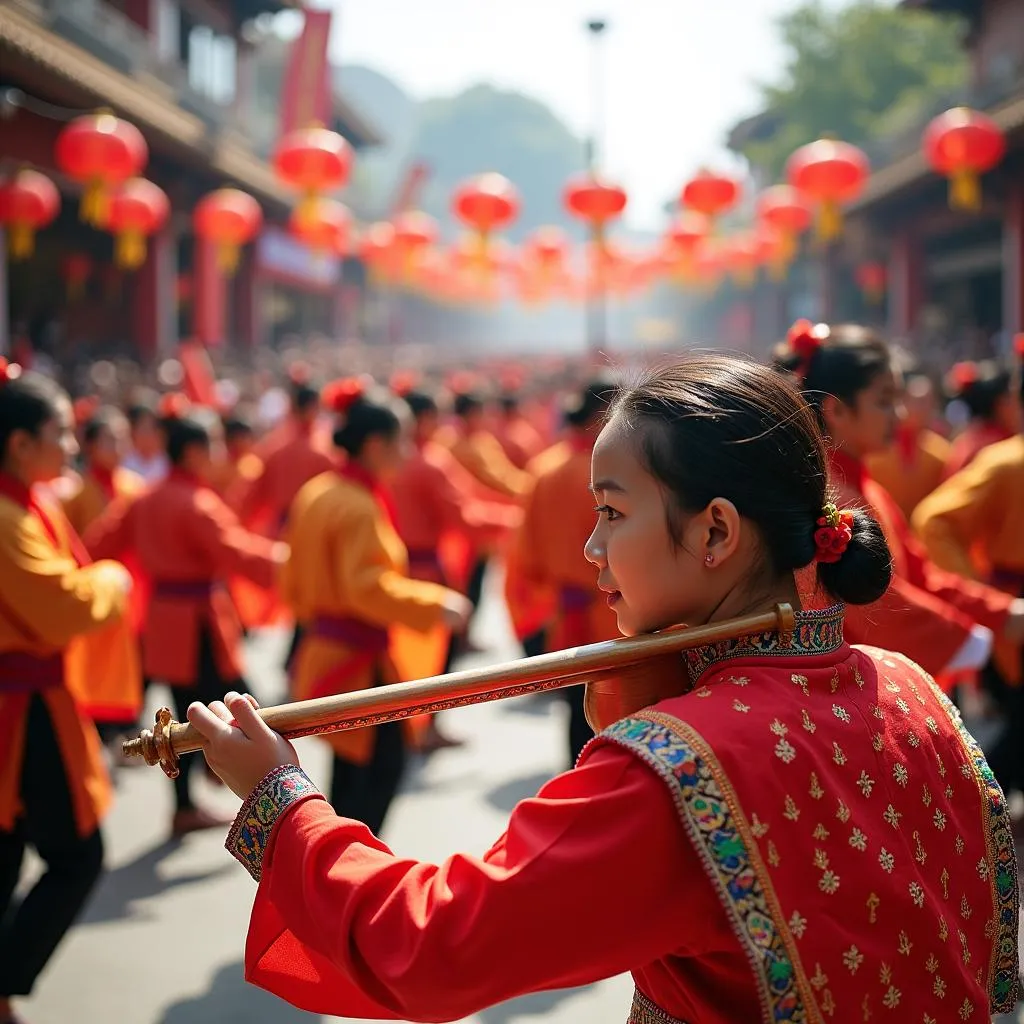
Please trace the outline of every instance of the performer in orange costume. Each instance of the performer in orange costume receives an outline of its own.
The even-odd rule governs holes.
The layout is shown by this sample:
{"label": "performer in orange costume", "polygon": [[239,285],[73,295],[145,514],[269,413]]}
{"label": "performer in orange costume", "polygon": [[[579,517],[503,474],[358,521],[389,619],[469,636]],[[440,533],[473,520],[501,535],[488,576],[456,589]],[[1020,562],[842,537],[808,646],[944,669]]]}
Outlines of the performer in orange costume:
{"label": "performer in orange costume", "polygon": [[236,412],[224,417],[223,428],[226,458],[215,467],[215,490],[234,511],[239,510],[252,484],[263,473],[263,461],[255,452],[255,433],[252,423]]}
{"label": "performer in orange costume", "polygon": [[889,585],[890,559],[880,527],[863,511],[842,511],[829,502],[826,450],[813,414],[782,376],[750,362],[706,356],[651,374],[621,395],[594,449],[591,483],[601,515],[585,550],[625,634],[717,621],[799,600],[794,572],[814,562],[821,588],[838,604],[798,615],[796,627],[695,649],[679,661],[678,694],[617,721],[600,720],[601,704],[590,705],[601,732],[572,770],[515,809],[506,832],[481,859],[459,854],[436,866],[396,856],[361,823],[337,817],[296,763],[294,752],[237,693],[209,708],[193,704],[189,720],[204,734],[208,760],[245,802],[228,845],[259,881],[246,950],[247,978],[314,1012],[381,1019],[454,1020],[521,993],[584,984],[630,970],[637,986],[630,1022],[664,1024],[884,1019],[987,1022],[989,1013],[1013,1008],[1017,985],[1018,892],[1005,802],[979,749],[925,672],[897,654],[845,644],[841,601],[876,599]]}
{"label": "performer in orange costume", "polygon": [[[536,475],[535,486],[525,503],[523,523],[515,537],[508,561],[506,592],[511,595],[510,607],[529,603],[531,591],[552,594],[555,614],[545,630],[546,649],[556,650],[610,639],[618,635],[615,617],[595,583],[592,567],[582,555],[583,547],[594,526],[594,502],[588,490],[592,449],[615,389],[608,381],[593,381],[579,396],[566,415],[568,434],[564,460],[553,464]],[[593,734],[586,721],[582,686],[564,690],[570,713],[568,732],[569,765],[573,764]]]}
{"label": "performer in orange costume", "polygon": [[[325,389],[325,404],[340,417],[334,441],[346,456],[341,468],[314,477],[300,492],[289,515],[286,533],[292,555],[280,578],[281,595],[303,628],[293,664],[292,689],[297,699],[355,691],[397,679],[390,653],[389,628],[397,624],[424,632],[438,625],[461,626],[469,609],[464,597],[438,584],[409,577],[406,551],[395,529],[395,515],[386,485],[400,469],[407,444],[403,418],[408,416],[399,399],[389,395],[365,395],[359,382],[341,381]],[[404,742],[400,722],[326,737],[334,752],[331,801],[338,812],[358,815],[380,830],[404,770]]]}
{"label": "performer in orange costume", "polygon": [[[99,826],[112,797],[95,728],[77,710],[68,673],[76,666],[88,668],[81,660],[65,664],[65,654],[87,635],[122,618],[131,581],[125,568],[110,562],[92,564],[56,502],[39,489],[62,474],[66,458],[76,450],[69,399],[50,381],[32,374],[21,375],[4,361],[0,366],[0,1022],[14,1022],[11,998],[29,995],[40,972],[82,908],[100,872],[104,851]],[[18,905],[12,900],[19,882],[25,849],[31,844],[48,868]]]}
{"label": "performer in orange costume", "polygon": [[967,466],[979,452],[988,446],[1013,436],[1020,428],[1021,409],[1019,396],[1012,386],[1013,376],[1009,370],[992,361],[978,363],[964,362],[955,365],[950,373],[950,380],[955,396],[965,404],[970,414],[970,421],[964,430],[954,439],[945,470],[945,476],[950,476]]}
{"label": "performer in orange costume", "polygon": [[898,384],[892,369],[892,353],[884,340],[870,329],[854,325],[826,326],[800,322],[777,354],[780,366],[796,375],[826,434],[834,444],[829,472],[844,504],[866,504],[882,525],[894,560],[894,579],[889,591],[881,600],[847,614],[847,636],[857,642],[871,642],[906,654],[932,673],[956,674],[979,669],[987,662],[994,633],[1018,645],[1024,638],[1024,604],[995,589],[944,571],[930,561],[893,499],[868,473],[863,458],[885,450],[895,431]]}
{"label": "performer in orange costume", "polygon": [[525,470],[531,460],[545,449],[545,441],[543,435],[522,411],[520,398],[515,389],[503,391],[498,401],[499,417],[495,434],[507,458],[516,468]]}
{"label": "performer in orange costume", "polygon": [[[146,678],[168,684],[180,714],[195,697],[213,699],[241,681],[241,623],[226,585],[230,576],[242,576],[267,589],[273,585],[278,568],[287,556],[287,546],[247,531],[209,485],[218,453],[219,427],[216,415],[206,409],[190,408],[181,396],[166,396],[163,423],[171,471],[165,479],[131,504],[114,506],[87,531],[84,541],[94,557],[116,557],[131,553],[151,582],[151,598],[142,637],[143,663]],[[186,765],[174,782],[176,805],[171,830],[177,835],[216,825],[221,818],[194,804]]]}

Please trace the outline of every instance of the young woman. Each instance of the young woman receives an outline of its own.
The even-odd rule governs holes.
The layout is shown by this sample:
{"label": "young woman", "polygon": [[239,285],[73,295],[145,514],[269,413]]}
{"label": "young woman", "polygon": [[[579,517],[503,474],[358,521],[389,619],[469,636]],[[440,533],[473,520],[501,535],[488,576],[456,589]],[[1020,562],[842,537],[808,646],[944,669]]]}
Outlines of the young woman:
{"label": "young woman", "polygon": [[777,365],[795,375],[826,436],[831,440],[830,475],[845,505],[866,505],[882,525],[893,558],[894,576],[892,586],[881,600],[847,614],[846,633],[851,642],[870,643],[905,654],[933,674],[946,673],[952,678],[958,673],[980,669],[989,658],[994,633],[1017,645],[1024,641],[1024,603],[997,590],[939,569],[927,556],[892,497],[870,475],[863,460],[886,449],[895,434],[900,383],[892,369],[892,354],[884,339],[868,328],[855,325],[828,326],[799,322],[777,354]]}
{"label": "young woman", "polygon": [[990,359],[979,363],[966,362],[957,364],[949,374],[954,396],[966,405],[970,416],[967,426],[954,440],[945,468],[945,476],[950,476],[967,466],[981,450],[990,445],[1011,437],[1019,431],[1021,417],[1020,398],[1013,386],[1013,373]]}
{"label": "young woman", "polygon": [[[117,621],[125,611],[131,578],[123,567],[112,562],[91,563],[56,503],[40,489],[60,476],[77,447],[72,430],[70,401],[50,380],[28,373],[21,375],[5,361],[0,366],[0,1024],[15,1024],[11,998],[27,996],[61,939],[80,912],[100,872],[103,854],[99,824],[109,804],[111,793],[95,728],[76,708],[64,657],[78,638]],[[26,846],[32,846],[48,868],[18,905],[13,902]]]}
{"label": "young woman", "polygon": [[[397,679],[389,653],[389,627],[398,624],[424,632],[443,622],[450,627],[462,625],[468,612],[468,602],[460,595],[436,583],[410,578],[406,550],[397,533],[390,495],[384,488],[397,474],[407,456],[406,413],[400,400],[386,394],[364,394],[361,383],[343,380],[324,390],[325,405],[339,417],[334,439],[345,458],[342,468],[317,476],[300,491],[289,516],[286,538],[291,546],[291,558],[281,577],[281,594],[303,628],[291,678],[296,699],[363,689]],[[404,772],[404,740],[400,722],[327,737],[334,753],[330,801],[339,814],[352,815],[380,830]]]}
{"label": "young woman", "polygon": [[[151,584],[151,598],[141,636],[145,677],[169,685],[180,715],[195,698],[213,700],[241,682],[241,623],[227,586],[230,577],[241,576],[267,589],[273,586],[277,570],[287,557],[287,546],[248,532],[210,486],[221,443],[217,416],[208,410],[189,407],[183,396],[166,396],[162,425],[170,471],[167,477],[131,504],[114,506],[86,532],[85,541],[93,557],[134,557]],[[175,802],[172,832],[177,835],[217,825],[222,819],[193,803],[189,769],[185,764],[174,782]]]}
{"label": "young woman", "polygon": [[521,993],[589,983],[629,970],[636,980],[633,1024],[724,1024],[826,1020],[987,1021],[990,1010],[1011,1008],[1016,991],[1018,902],[1005,804],[982,755],[925,673],[901,656],[844,643],[840,601],[874,601],[890,583],[890,559],[880,529],[865,512],[836,509],[826,485],[828,459],[814,416],[788,381],[766,366],[708,355],[650,374],[620,395],[594,449],[591,481],[599,518],[585,550],[624,634],[639,634],[683,622],[696,626],[799,601],[794,571],[812,564],[836,607],[798,614],[796,629],[720,642],[655,669],[665,697],[648,709],[621,707],[621,719],[593,698],[590,718],[601,732],[570,771],[515,808],[506,832],[481,859],[460,854],[437,866],[396,856],[361,823],[338,817],[298,767],[291,746],[268,729],[243,696],[188,710],[212,765],[246,801],[228,843],[260,881],[246,949],[247,978],[314,1012],[383,1019],[454,1020]]}

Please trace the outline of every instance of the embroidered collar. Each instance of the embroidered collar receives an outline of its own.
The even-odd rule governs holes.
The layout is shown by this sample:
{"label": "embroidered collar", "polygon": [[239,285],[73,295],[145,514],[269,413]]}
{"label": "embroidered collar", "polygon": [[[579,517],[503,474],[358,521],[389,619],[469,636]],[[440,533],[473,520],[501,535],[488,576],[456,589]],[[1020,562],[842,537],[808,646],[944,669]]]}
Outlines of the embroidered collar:
{"label": "embroidered collar", "polygon": [[786,657],[810,657],[829,654],[843,645],[843,605],[835,605],[825,609],[797,612],[795,630],[785,633],[775,630],[728,640],[682,652],[691,683],[695,683],[709,669],[720,662],[737,658]]}

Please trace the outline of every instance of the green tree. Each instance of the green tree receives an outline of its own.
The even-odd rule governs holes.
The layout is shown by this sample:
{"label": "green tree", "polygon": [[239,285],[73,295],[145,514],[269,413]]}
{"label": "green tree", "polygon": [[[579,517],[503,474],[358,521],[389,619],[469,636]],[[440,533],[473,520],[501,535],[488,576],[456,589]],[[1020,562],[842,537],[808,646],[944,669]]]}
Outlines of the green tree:
{"label": "green tree", "polygon": [[789,58],[781,82],[761,85],[764,108],[772,127],[765,137],[740,143],[739,149],[754,165],[778,179],[789,155],[798,147],[827,133],[856,144],[866,144],[879,135],[911,125],[924,114],[938,96],[961,87],[967,79],[968,63],[962,44],[964,26],[959,20],[891,6],[872,0],[859,0],[839,10],[829,9],[816,0],[783,16],[777,23]]}
{"label": "green tree", "polygon": [[584,165],[584,146],[545,104],[516,92],[500,90],[488,85],[476,85],[452,97],[428,99],[420,107],[419,130],[412,152],[430,166],[431,177],[422,200],[423,208],[444,222],[450,222],[450,198],[456,185],[468,176],[491,171],[502,173],[516,185],[523,201],[520,216],[508,235],[517,240],[527,231],[542,224],[564,222],[560,196],[566,179]]}

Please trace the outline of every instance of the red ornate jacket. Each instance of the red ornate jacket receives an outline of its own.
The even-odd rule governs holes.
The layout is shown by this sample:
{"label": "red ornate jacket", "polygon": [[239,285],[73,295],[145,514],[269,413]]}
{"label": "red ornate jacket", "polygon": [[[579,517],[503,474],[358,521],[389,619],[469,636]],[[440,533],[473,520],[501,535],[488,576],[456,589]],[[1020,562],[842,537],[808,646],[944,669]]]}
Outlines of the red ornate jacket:
{"label": "red ornate jacket", "polygon": [[885,1021],[980,1024],[1013,1007],[1017,988],[1018,875],[1005,802],[982,754],[941,692],[920,668],[899,655],[844,644],[840,609],[800,613],[795,631],[751,636],[687,653],[691,690],[605,729],[585,750],[578,766],[515,808],[505,835],[481,858],[457,855],[437,866],[398,857],[357,822],[338,818],[299,768],[287,767],[270,774],[241,809],[228,846],[260,881],[245,951],[248,980],[314,1012],[380,1019],[452,1021],[524,992],[589,983],[629,969],[637,984],[629,1024],[708,1024]]}

